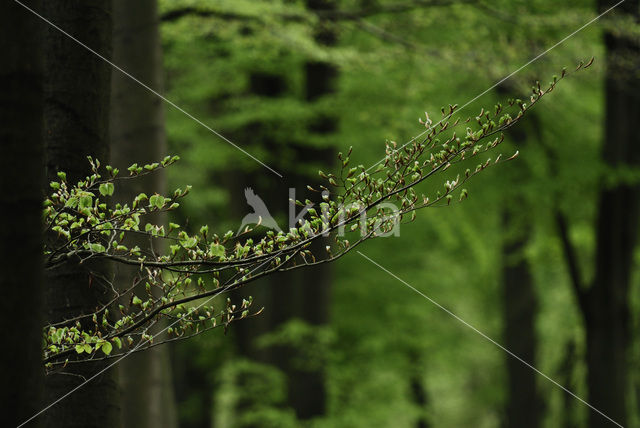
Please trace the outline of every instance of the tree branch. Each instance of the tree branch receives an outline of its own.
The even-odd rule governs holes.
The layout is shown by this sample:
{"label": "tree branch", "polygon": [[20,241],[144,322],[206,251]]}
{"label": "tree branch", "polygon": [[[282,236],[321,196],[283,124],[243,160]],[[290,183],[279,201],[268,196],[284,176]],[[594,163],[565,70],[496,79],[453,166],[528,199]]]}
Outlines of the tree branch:
{"label": "tree branch", "polygon": [[[154,337],[147,333],[160,317],[177,317],[184,312],[183,305],[205,298],[212,298],[270,274],[335,261],[369,238],[391,231],[404,215],[429,206],[452,203],[453,192],[469,179],[490,166],[513,159],[517,154],[507,159],[486,159],[473,170],[467,169],[464,174],[444,183],[444,191],[433,191],[432,199],[423,194],[421,200],[413,188],[429,178],[442,173],[454,164],[480,156],[493,149],[503,141],[502,132],[511,127],[566,75],[565,71],[545,89],[534,87],[527,106],[519,100],[509,102],[510,108],[517,104],[517,114],[514,119],[498,103],[494,111],[482,110],[476,117],[478,128],[467,127],[463,139],[456,137],[455,128],[460,124],[458,119],[449,127],[451,118],[457,111],[457,105],[442,110],[443,118],[435,124],[426,114],[425,131],[404,145],[387,142],[384,156],[372,173],[362,165],[348,168],[350,151],[345,158],[339,154],[342,165],[339,175],[319,173],[337,193],[334,200],[324,193],[319,211],[309,207],[309,218],[288,232],[268,232],[256,243],[251,239],[231,245],[239,237],[249,232],[248,226],[243,233],[230,231],[220,239],[215,233],[209,240],[208,227],[204,225],[195,236],[179,230],[180,225],[169,225],[169,231],[179,238],[170,255],[143,254],[135,247],[130,249],[121,243],[129,229],[141,234],[141,216],[157,211],[174,209],[175,201],[188,193],[189,188],[176,190],[171,197],[138,195],[131,204],[111,210],[95,192],[94,186],[101,178],[98,161],[92,163],[93,175],[74,186],[67,183],[62,172],[61,181],[52,183],[53,193],[45,201],[45,217],[56,224],[50,229],[58,234],[51,246],[66,238],[66,254],[60,256],[60,263],[73,257],[79,264],[91,258],[108,257],[119,263],[140,265],[140,281],[144,281],[149,298],[145,301],[132,293],[127,310],[124,304],[119,306],[122,317],[110,319],[105,306],[94,314],[79,315],[83,320],[92,317],[90,321],[60,328],[50,327],[46,332],[44,363],[49,364],[78,353],[91,358],[103,343],[118,343],[138,335],[146,341]],[[326,246],[327,255],[318,260],[308,249],[312,242],[325,234],[342,230],[349,225],[352,232],[357,228],[360,221],[361,237],[352,245],[339,234],[335,246]],[[163,226],[146,224],[143,230],[153,238],[167,238]],[[203,316],[191,320],[192,307],[179,318],[187,329],[201,321]],[[142,166],[131,165],[131,175],[158,168],[159,163]],[[206,289],[200,275],[214,272],[214,288]],[[392,200],[397,203],[396,210],[389,214],[381,204]],[[113,193],[114,188],[100,185],[98,191],[105,198]],[[452,135],[443,143],[437,137],[448,129]],[[194,295],[189,289],[193,276],[198,278]],[[150,287],[160,287],[162,296],[154,296]],[[179,273],[163,279],[162,272],[168,270]],[[77,207],[75,211],[57,214],[67,207]],[[461,189],[460,200],[466,198],[466,191]],[[372,219],[366,216],[371,210],[376,210]],[[114,296],[125,297],[114,288]],[[320,185],[320,189],[330,192],[328,187]],[[309,200],[295,204],[311,204]],[[479,144],[498,135],[494,140]],[[321,191],[308,186],[311,191]]]}
{"label": "tree branch", "polygon": [[205,18],[212,17],[228,20],[245,21],[258,21],[259,17],[245,14],[241,14],[232,12],[225,12],[217,10],[207,9],[207,10],[195,7],[183,7],[163,13],[160,17],[160,22],[173,22],[187,16],[192,16]]}
{"label": "tree branch", "polygon": [[572,287],[574,291],[579,304],[582,309],[585,309],[587,302],[587,292],[584,286],[577,256],[573,245],[570,239],[568,231],[568,222],[565,216],[558,210],[555,213],[555,220],[557,227],[569,273]]}
{"label": "tree branch", "polygon": [[[356,20],[386,13],[402,13],[425,7],[436,7],[449,6],[457,4],[475,4],[479,0],[415,0],[415,1],[384,5],[354,10],[334,10],[330,9],[318,10],[314,10],[313,14],[297,13],[277,13],[276,16],[284,20],[296,22],[307,21],[311,20],[313,15],[322,20],[339,21],[345,21]],[[205,18],[214,17],[227,20],[246,21],[260,21],[260,17],[246,14],[210,9],[203,9],[195,7],[183,7],[166,12],[160,16],[161,22],[172,22],[187,16],[193,16]]]}
{"label": "tree branch", "polygon": [[[567,218],[558,208],[555,208],[554,217],[560,240],[561,240],[562,248],[568,271],[570,278],[570,282],[580,308],[584,314],[588,304],[588,291],[587,284],[583,283],[579,261],[573,244],[569,235],[569,226]],[[535,128],[542,148],[550,162],[551,175],[556,177],[558,173],[557,160],[550,146],[544,142],[540,135],[542,127],[538,124]],[[555,202],[556,207],[559,203]]]}
{"label": "tree branch", "polygon": [[466,4],[475,3],[479,0],[414,0],[414,1],[385,5],[379,5],[358,10],[346,11],[348,10],[326,10],[314,11],[320,18],[334,20],[355,20],[386,13],[402,13],[411,11],[416,9],[428,7],[436,7],[449,6],[457,4]]}

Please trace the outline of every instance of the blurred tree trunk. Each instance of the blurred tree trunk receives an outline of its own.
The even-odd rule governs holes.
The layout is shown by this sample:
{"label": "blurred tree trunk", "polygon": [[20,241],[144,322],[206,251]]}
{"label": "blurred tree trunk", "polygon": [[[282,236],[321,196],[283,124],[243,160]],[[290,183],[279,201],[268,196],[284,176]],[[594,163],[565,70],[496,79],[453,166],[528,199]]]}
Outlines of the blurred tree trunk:
{"label": "blurred tree trunk", "polygon": [[[592,283],[584,283],[575,250],[570,242],[568,221],[562,214],[558,214],[557,222],[574,291],[585,323],[588,402],[621,425],[627,424],[627,399],[630,391],[628,357],[630,346],[630,282],[640,218],[640,185],[616,179],[612,184],[602,183],[597,203],[595,273]],[[612,169],[637,168],[640,164],[640,135],[635,127],[640,113],[640,45],[636,36],[623,31],[605,31],[604,39],[606,51],[605,100],[605,133],[602,148],[602,158],[605,165]],[[640,0],[632,0],[620,4],[612,14],[616,18],[630,18],[637,24],[640,18]],[[594,428],[611,426],[611,422],[595,411],[589,411],[589,427]],[[599,0],[599,10],[603,11],[617,3],[612,0]]]}
{"label": "blurred tree trunk", "polygon": [[[597,243],[594,281],[588,289],[578,289],[586,327],[589,403],[622,425],[626,425],[627,419],[626,403],[629,390],[628,378],[629,322],[629,294],[631,270],[633,265],[633,253],[636,246],[640,213],[640,185],[619,182],[612,186],[603,185],[599,197],[596,230]],[[605,135],[601,154],[606,165],[612,168],[637,168],[640,164],[640,135],[637,131],[637,121],[640,116],[640,46],[636,36],[607,31],[605,35],[606,58],[605,97]],[[629,0],[618,7],[617,15],[630,17],[637,24],[640,17],[640,0]],[[589,424],[591,428],[610,426],[610,422],[595,412],[589,412]],[[599,0],[599,7],[601,11],[615,4],[614,0]]]}
{"label": "blurred tree trunk", "polygon": [[[504,213],[504,227],[511,236],[507,236],[503,245],[503,265],[502,269],[504,324],[504,346],[524,360],[535,366],[537,343],[535,328],[535,321],[537,313],[537,302],[531,270],[525,254],[525,250],[529,240],[529,229],[532,224],[523,224],[513,220],[513,215],[508,208]],[[536,373],[516,359],[507,356],[506,361],[508,382],[505,427],[510,428],[520,427],[525,428],[534,428],[540,426],[543,407],[536,386]],[[512,199],[511,204],[522,206]]]}
{"label": "blurred tree trunk", "polygon": [[212,395],[214,391],[214,385],[211,381],[212,372],[209,360],[203,362],[201,356],[209,349],[204,347],[200,344],[207,339],[204,335],[199,339],[193,339],[177,343],[172,348],[172,371],[177,411],[178,427],[183,428],[211,428],[215,426],[212,416]]}
{"label": "blurred tree trunk", "polygon": [[[285,320],[290,318],[289,309],[297,301],[294,297],[297,288],[296,271],[285,275],[280,274],[251,283],[241,289],[232,292],[232,298],[236,301],[251,295],[255,300],[254,307],[265,307],[263,314],[256,318],[245,319],[235,324],[232,329],[234,336],[236,351],[239,356],[255,362],[275,365],[286,370],[285,361],[288,357],[288,353],[279,347],[271,347],[257,346],[258,339],[273,330],[277,324],[276,320]],[[262,170],[247,172],[235,170],[223,177],[232,195],[230,199],[231,212],[239,219],[247,213],[247,203],[244,196],[244,188],[251,187],[263,200],[281,228],[285,230],[288,226],[281,220],[287,214],[286,199],[291,177],[285,166],[276,164],[276,168],[286,176],[282,179]],[[249,94],[264,98],[278,98],[287,96],[287,82],[284,76],[276,73],[263,71],[252,71],[249,75]],[[245,392],[252,390],[251,385],[256,379],[242,372],[235,379],[237,390],[242,391],[237,398],[234,411],[239,416],[237,425],[246,428],[259,428],[258,424],[242,421],[242,415],[251,412],[255,405],[264,405],[264,398]],[[287,142],[275,141],[263,122],[253,122],[244,127],[242,134],[237,136],[236,141],[255,141],[273,153],[280,153]],[[276,122],[275,127],[287,126]],[[275,304],[274,295],[280,300]]]}
{"label": "blurred tree trunk", "polygon": [[[537,337],[535,327],[538,305],[533,276],[525,253],[533,226],[533,219],[528,215],[527,202],[522,194],[516,191],[508,196],[503,212],[502,277],[503,318],[504,322],[503,338],[505,347],[532,365],[536,366]],[[507,382],[507,399],[505,413],[504,428],[535,428],[540,426],[544,406],[538,393],[536,382],[537,374],[517,360],[506,354]],[[508,135],[515,144],[520,147],[526,143],[528,138],[541,138],[540,132],[541,126],[537,116],[534,114],[518,127],[509,129]],[[513,190],[518,188],[517,183],[524,183],[531,176],[525,165],[509,170]],[[507,95],[517,93],[516,88],[504,83],[498,89],[501,94]]]}
{"label": "blurred tree trunk", "polygon": [[[411,377],[410,382],[412,399],[414,403],[418,408],[422,412],[424,412],[427,405],[427,392],[425,387],[421,378],[418,374],[413,374],[415,375]],[[427,418],[425,414],[420,414],[417,419],[415,425],[416,428],[426,428],[430,427],[430,425]]]}
{"label": "blurred tree trunk", "polygon": [[[298,313],[293,315],[316,327],[327,325],[329,318],[331,287],[331,265],[319,265],[298,272],[299,280],[292,285],[296,287],[300,297],[297,305],[286,305],[290,308],[298,308]],[[323,415],[326,411],[326,391],[324,367],[322,362],[319,367],[302,368],[298,367],[289,367],[289,400],[299,419],[309,419]],[[333,93],[337,82],[338,72],[334,65],[327,62],[312,60],[305,63],[305,99],[312,104]],[[321,112],[309,125],[308,130],[310,134],[328,135],[337,132],[338,119],[332,112]],[[299,147],[299,157],[302,164],[318,161],[322,164],[330,166],[333,161],[333,148],[315,149],[307,147]],[[315,30],[315,40],[320,46],[331,47],[337,43],[337,35],[330,21],[322,21]],[[306,5],[310,11],[337,9],[334,0],[307,0]],[[278,304],[279,293],[295,293],[281,286],[274,288],[274,305]],[[309,179],[307,175],[296,178],[297,189],[304,189]],[[312,251],[317,252],[323,251],[326,243],[319,239],[313,245]],[[298,199],[303,200],[304,196],[300,195]]]}
{"label": "blurred tree trunk", "polygon": [[[579,357],[576,354],[576,344],[574,340],[570,339],[565,346],[565,351],[558,377],[560,383],[572,391],[576,390],[576,383],[574,379],[575,367]],[[565,428],[577,428],[578,426],[576,422],[576,408],[577,404],[580,404],[575,398],[568,394],[564,394],[562,410],[562,426]]]}
{"label": "blurred tree trunk", "polygon": [[[303,344],[278,344],[267,347],[255,346],[262,335],[277,331],[288,322],[297,319],[314,326],[326,325],[328,318],[330,271],[325,265],[294,272],[277,273],[266,279],[257,281],[234,293],[236,299],[250,295],[254,297],[256,307],[266,306],[264,314],[257,318],[244,320],[236,324],[233,328],[238,353],[251,360],[274,365],[284,372],[287,378],[288,390],[287,404],[293,408],[300,419],[307,419],[324,414],[325,403],[324,373],[316,367],[312,369],[299,366],[304,354]],[[289,187],[297,188],[296,198],[302,200],[306,198],[318,200],[318,196],[307,191],[306,186],[312,179],[287,165],[282,164],[276,167],[284,173],[284,179],[269,175],[265,176],[263,171],[240,174],[236,172],[227,177],[233,195],[242,195],[244,187],[252,187],[265,202],[271,214],[278,219],[279,225],[283,230],[288,231]],[[259,140],[262,145],[275,153],[290,150],[295,160],[294,165],[305,166],[318,161],[329,164],[333,150],[313,148],[301,143],[276,141],[262,123],[252,123],[245,128],[246,134],[235,140],[240,141]],[[267,72],[252,72],[249,77],[251,94],[268,98],[286,97],[287,83],[283,76]],[[236,411],[240,414],[250,409],[260,397],[247,397],[239,399]],[[241,216],[246,212],[246,203],[242,196],[231,199],[231,211]],[[242,382],[256,381],[240,375],[238,386],[243,389]],[[324,251],[324,243],[319,242],[314,245],[314,251]]]}
{"label": "blurred tree trunk", "polygon": [[[164,125],[164,105],[161,99],[122,73],[113,71],[111,81],[111,107],[110,128],[112,159],[111,164],[123,171],[132,163],[145,164],[160,161],[166,154],[166,145]],[[122,391],[123,426],[141,428],[150,427],[167,428],[177,427],[168,346],[163,346],[130,355],[120,363],[120,383]],[[163,92],[163,69],[156,0],[113,0],[113,62],[156,91]],[[133,180],[126,180],[117,185],[115,201],[128,204],[140,193],[164,193],[166,189],[166,177],[163,169],[152,174]],[[119,265],[116,278],[117,288],[127,288],[135,277],[137,269]],[[128,245],[149,249],[149,240],[140,236],[130,237]],[[158,214],[145,220],[162,225],[167,216]],[[162,253],[163,242],[156,240],[153,248]]]}
{"label": "blurred tree trunk", "polygon": [[[245,187],[252,187],[255,191],[264,201],[281,228],[285,230],[288,226],[279,220],[285,216],[287,212],[288,185],[290,184],[291,176],[285,165],[278,165],[285,177],[281,179],[267,172],[260,170],[256,172],[244,173],[236,170],[227,175],[228,187],[232,192],[233,196],[230,201],[231,212],[240,218],[247,213],[247,203],[243,194]],[[271,286],[272,282],[279,284],[280,280],[263,279],[250,284],[234,294],[238,299],[249,295],[255,297],[257,308],[262,305],[269,306],[260,317],[248,319],[239,322],[233,327],[237,350],[241,355],[250,359],[262,362],[268,362],[272,360],[269,356],[270,350],[256,347],[255,342],[257,338],[271,330],[273,313],[282,313],[281,305],[272,306],[270,300],[273,291]],[[249,91],[251,95],[266,98],[279,98],[287,96],[287,83],[284,76],[272,72],[254,71],[249,74]],[[278,153],[287,142],[277,142],[269,133],[263,123],[250,123],[236,140],[245,141],[258,140],[261,145],[274,153]],[[282,296],[286,298],[290,297],[288,293]],[[283,307],[288,302],[283,302]]]}
{"label": "blurred tree trunk", "polygon": [[[265,314],[254,320],[245,320],[235,325],[237,345],[240,354],[259,361],[268,361],[280,368],[288,378],[288,403],[295,411],[298,418],[304,420],[323,415],[326,410],[326,393],[324,367],[301,367],[300,363],[305,351],[302,344],[285,344],[257,350],[254,343],[258,337],[268,331],[274,331],[289,321],[299,319],[314,327],[326,325],[329,317],[331,269],[328,265],[321,265],[300,271],[273,275],[263,282],[257,282],[242,290],[239,294],[256,296],[256,306],[267,300]],[[284,165],[280,168],[284,175],[284,180],[273,177],[264,177],[262,170],[259,179],[250,174],[239,180],[233,179],[234,195],[240,195],[244,186],[239,183],[250,183],[264,200],[274,216],[288,214],[288,187],[294,187],[298,190],[295,198],[317,200],[319,195],[307,193],[306,186],[312,179],[310,174],[302,174]],[[304,66],[305,88],[305,100],[311,104],[333,93],[338,71],[332,64],[320,61],[307,61]],[[279,97],[285,95],[287,85],[283,77],[271,73],[255,72],[250,75],[251,94],[268,97]],[[315,148],[298,142],[286,142],[287,149],[293,150],[294,165],[307,165],[311,163],[332,164],[334,156],[333,148]],[[335,132],[337,128],[337,119],[333,114],[321,113],[309,124],[308,133],[326,135]],[[248,136],[260,135],[261,143],[274,151],[281,150],[282,142],[275,141],[263,132],[262,124],[257,123],[247,128]],[[316,40],[320,45],[331,46],[336,43],[336,36],[332,28],[324,24],[317,29]],[[307,1],[309,10],[326,10],[336,7],[332,1]],[[244,213],[246,209],[243,199],[239,198],[233,211]],[[324,251],[325,242],[316,242],[312,251]],[[250,403],[240,403],[240,412],[250,407]],[[285,231],[289,224],[279,224]],[[249,138],[239,138],[241,142]],[[264,290],[266,284],[268,292]]]}
{"label": "blurred tree trunk", "polygon": [[429,396],[423,380],[423,364],[420,349],[410,349],[408,354],[409,370],[409,382],[411,398],[416,408],[418,415],[414,426],[417,428],[428,428],[432,426],[429,419],[428,409],[429,401]]}
{"label": "blurred tree trunk", "polygon": [[[3,56],[3,66],[0,70],[0,138],[4,151],[0,159],[0,181],[3,185],[0,238],[0,288],[5,292],[0,304],[3,329],[2,334],[3,351],[0,362],[3,369],[0,401],[5,409],[3,418],[9,426],[17,426],[41,410],[43,375],[42,357],[43,295],[42,248],[42,228],[41,224],[43,168],[42,123],[43,102],[42,89],[42,22],[15,2],[1,2],[0,7],[0,50]],[[28,1],[28,6],[37,9],[41,7],[40,1]],[[37,419],[30,426],[34,426],[42,420]],[[10,352],[12,348],[19,352]]]}
{"label": "blurred tree trunk", "polygon": [[[86,157],[90,155],[104,162],[109,161],[108,114],[111,67],[100,59],[57,30],[49,26],[46,30],[45,43],[45,82],[44,129],[47,179],[55,179],[57,171],[65,171],[69,182],[74,183],[89,174],[89,166]],[[81,264],[71,261],[59,268],[46,272],[48,321],[55,322],[85,313],[89,313],[106,300],[110,277],[107,264],[101,263],[89,263]],[[47,427],[79,428],[105,426],[120,427],[118,388],[114,370],[107,370],[45,412]],[[72,1],[43,3],[42,15],[106,57],[110,57],[111,35],[111,1]],[[107,363],[96,362],[67,367],[64,374],[48,376],[46,380],[46,403],[54,402],[83,382],[83,376],[87,379],[105,368]]]}

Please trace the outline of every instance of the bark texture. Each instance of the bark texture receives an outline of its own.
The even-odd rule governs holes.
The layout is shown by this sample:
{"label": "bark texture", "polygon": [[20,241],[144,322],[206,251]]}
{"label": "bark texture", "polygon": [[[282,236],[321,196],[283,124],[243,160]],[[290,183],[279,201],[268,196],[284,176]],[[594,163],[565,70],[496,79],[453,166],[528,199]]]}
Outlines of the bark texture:
{"label": "bark texture", "polygon": [[[54,28],[48,25],[45,36],[45,95],[44,112],[46,171],[48,179],[55,179],[57,171],[65,171],[71,183],[83,178],[89,173],[88,154],[107,163],[109,159],[108,119],[111,67],[100,59]],[[71,261],[59,268],[46,273],[46,303],[48,320],[54,322],[81,314],[93,312],[101,302],[105,301],[110,273],[106,264],[81,264]],[[120,421],[118,389],[114,370],[110,369],[99,375],[81,388],[57,403],[45,413],[46,426],[51,427],[119,427]],[[74,0],[62,2],[43,2],[42,15],[105,57],[110,58],[111,34],[111,2],[104,0]],[[106,367],[106,363],[88,363],[66,368],[67,374],[49,375],[46,380],[46,401],[52,403]],[[56,239],[51,235],[46,239]]]}
{"label": "bark texture", "polygon": [[[2,342],[5,349],[17,349],[20,353],[2,352],[0,360],[2,366],[0,401],[3,405],[5,423],[9,426],[17,426],[31,417],[41,409],[43,374],[42,360],[43,290],[41,213],[42,205],[41,183],[43,179],[42,113],[43,109],[42,88],[42,52],[41,39],[42,25],[34,16],[14,2],[1,2],[0,7],[0,51],[3,57],[3,65],[0,69],[0,142],[3,152],[0,158],[0,182],[2,186],[0,241],[0,287],[5,292],[0,302],[0,314],[2,321]],[[40,8],[40,1],[28,1],[27,6]],[[37,418],[27,426],[40,426],[41,419]]]}

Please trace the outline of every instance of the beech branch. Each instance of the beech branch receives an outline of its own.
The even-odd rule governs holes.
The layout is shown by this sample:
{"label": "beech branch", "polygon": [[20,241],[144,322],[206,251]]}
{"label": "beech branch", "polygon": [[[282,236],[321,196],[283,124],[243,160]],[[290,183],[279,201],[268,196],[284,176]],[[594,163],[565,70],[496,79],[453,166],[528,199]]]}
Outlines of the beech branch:
{"label": "beech branch", "polygon": [[564,257],[566,261],[571,284],[579,304],[584,311],[587,303],[587,291],[583,282],[578,259],[575,248],[570,239],[568,222],[566,216],[556,209],[555,216],[555,221],[562,246]]}
{"label": "beech branch", "polygon": [[[543,89],[538,83],[527,100],[509,100],[507,108],[498,103],[492,111],[483,109],[473,118],[452,120],[458,106],[442,107],[442,118],[435,124],[428,114],[419,122],[425,127],[421,135],[400,146],[394,142],[386,142],[384,159],[372,168],[350,167],[351,148],[346,155],[340,154],[341,168],[338,174],[319,172],[328,184],[308,189],[323,195],[317,206],[309,200],[292,202],[307,209],[307,215],[287,231],[268,231],[263,236],[249,235],[252,230],[248,225],[243,231],[229,231],[222,236],[210,234],[208,226],[201,227],[199,233],[189,234],[177,224],[159,225],[142,222],[148,214],[176,209],[179,200],[187,195],[189,188],[175,190],[172,196],[138,194],[130,204],[110,206],[107,201],[113,194],[119,171],[107,165],[105,178],[98,160],[89,159],[93,174],[76,184],[67,182],[64,172],[58,174],[60,181],[51,182],[53,192],[45,201],[44,216],[48,239],[45,254],[49,256],[46,268],[55,269],[64,264],[73,263],[79,270],[86,261],[105,259],[121,264],[140,267],[132,286],[122,290],[111,287],[112,295],[94,313],[81,315],[45,327],[43,357],[47,369],[67,364],[69,360],[94,360],[99,350],[107,358],[153,345],[154,329],[163,317],[172,321],[170,334],[175,338],[189,337],[191,332],[228,324],[252,315],[250,311],[251,300],[243,300],[239,308],[228,299],[225,309],[205,305],[213,298],[272,274],[336,261],[368,239],[389,235],[398,224],[414,221],[417,210],[435,206],[446,206],[466,199],[468,191],[460,186],[488,168],[513,159],[517,156],[488,158],[484,156],[504,141],[503,132],[513,126],[568,74],[564,71]],[[429,190],[428,195],[415,193],[417,185],[442,174],[457,163],[479,159],[476,167],[454,175],[438,190]],[[167,239],[172,242],[166,255],[127,245],[126,235],[131,234],[147,234],[150,240]],[[160,163],[128,167],[130,177],[140,176],[171,165],[178,157],[167,157]],[[312,249],[311,243],[326,240],[325,251]],[[459,138],[455,132],[458,126],[466,128]],[[196,306],[188,306],[201,299],[209,300]],[[248,188],[244,195],[256,197]],[[582,62],[575,71],[587,67]],[[115,344],[120,351],[112,353]]]}

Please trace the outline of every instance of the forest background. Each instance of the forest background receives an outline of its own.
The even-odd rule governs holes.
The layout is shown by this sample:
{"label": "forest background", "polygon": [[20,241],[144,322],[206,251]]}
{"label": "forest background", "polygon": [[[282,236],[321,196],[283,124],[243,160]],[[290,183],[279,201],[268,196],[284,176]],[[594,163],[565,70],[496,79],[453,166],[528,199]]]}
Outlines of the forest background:
{"label": "forest background", "polygon": [[[110,143],[111,163],[120,167],[159,160],[168,153],[182,159],[157,178],[138,184],[149,193],[192,185],[191,194],[164,221],[175,221],[194,234],[205,222],[220,231],[235,230],[249,211],[244,190],[249,186],[263,199],[280,225],[286,224],[289,187],[305,198],[306,185],[318,182],[317,171],[338,169],[337,153],[353,147],[352,162],[369,166],[383,158],[386,139],[403,144],[426,129],[417,119],[439,118],[441,107],[458,103],[462,119],[514,97],[527,100],[538,79],[544,85],[562,70],[596,57],[589,70],[571,76],[505,135],[504,155],[519,151],[519,159],[485,172],[468,186],[469,198],[462,203],[423,210],[395,236],[373,240],[335,263],[293,273],[273,275],[234,292],[237,298],[251,296],[262,314],[188,340],[169,344],[127,358],[113,371],[121,396],[67,399],[35,419],[48,426],[70,426],[68,418],[75,406],[118,407],[122,426],[187,427],[462,427],[596,427],[616,425],[371,262],[375,261],[625,427],[640,427],[640,251],[637,246],[640,199],[640,134],[635,127],[640,113],[640,2],[595,1],[369,0],[244,1],[150,0],[130,2],[117,0],[84,7],[31,4],[32,12],[13,4],[12,14],[45,32],[45,94],[57,85],[55,59],[46,43],[80,64],[63,72],[69,86],[91,57],[91,71],[109,85],[94,89],[109,111],[100,128]],[[34,15],[33,10],[70,32],[123,70],[115,69],[73,41],[55,42],[66,37]],[[52,381],[49,374],[44,404],[80,382],[73,377]],[[59,129],[51,105],[51,97],[44,100],[45,129]],[[563,42],[556,44],[613,6],[617,7]],[[43,150],[46,163],[56,142],[48,136]],[[269,169],[237,149],[236,145],[262,161]],[[521,68],[553,45],[554,49]],[[148,88],[166,96],[165,102]]]}

